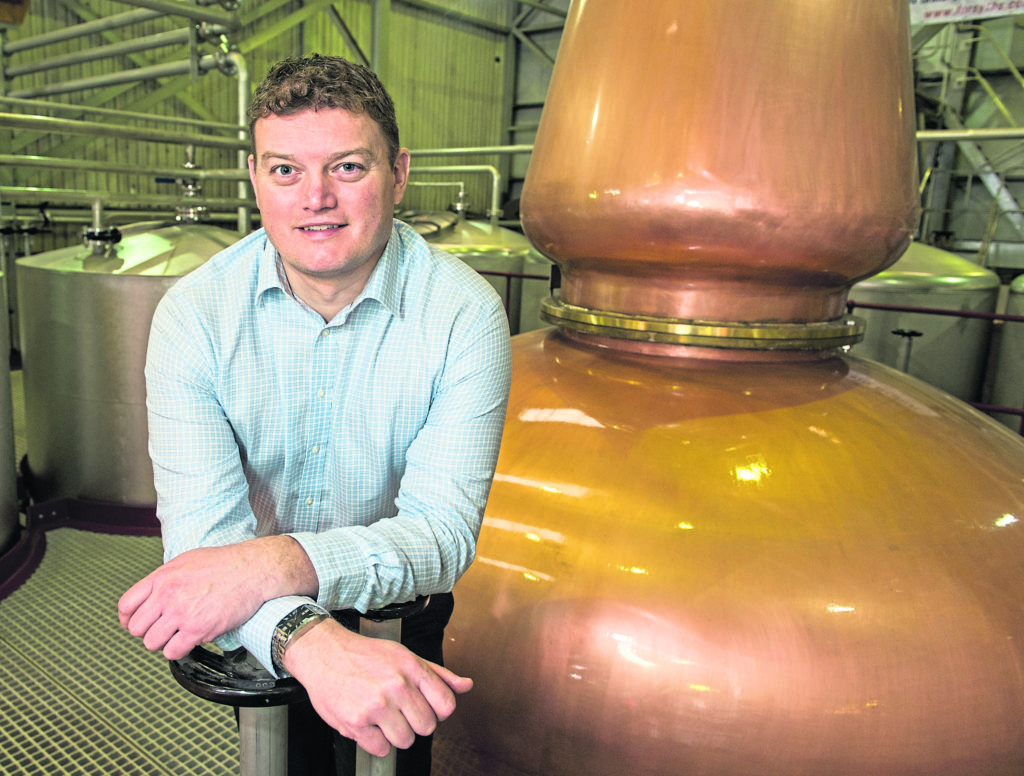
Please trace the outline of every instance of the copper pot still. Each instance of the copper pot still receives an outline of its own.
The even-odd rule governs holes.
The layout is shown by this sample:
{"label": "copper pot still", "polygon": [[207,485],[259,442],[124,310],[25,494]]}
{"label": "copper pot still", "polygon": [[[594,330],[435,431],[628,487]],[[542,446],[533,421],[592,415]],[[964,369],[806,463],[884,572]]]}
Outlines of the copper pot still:
{"label": "copper pot still", "polygon": [[445,660],[477,683],[438,733],[438,771],[459,774],[612,774],[833,776],[955,774],[998,776],[1024,773],[1024,442],[1006,429],[934,387],[843,350],[862,333],[842,311],[849,285],[894,263],[912,238],[917,208],[907,9],[904,0],[676,0],[638,4],[614,0],[584,0],[571,6],[524,191],[523,216],[528,237],[563,270],[563,294],[544,306],[553,328],[515,337],[512,392],[503,443],[475,563],[459,584]]}

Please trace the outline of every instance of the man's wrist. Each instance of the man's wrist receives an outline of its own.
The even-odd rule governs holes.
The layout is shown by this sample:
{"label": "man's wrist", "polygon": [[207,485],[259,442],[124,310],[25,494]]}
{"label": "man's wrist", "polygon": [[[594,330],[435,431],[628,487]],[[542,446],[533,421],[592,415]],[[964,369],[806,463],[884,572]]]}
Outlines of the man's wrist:
{"label": "man's wrist", "polygon": [[330,613],[321,607],[314,604],[304,603],[293,610],[279,621],[274,630],[271,645],[271,660],[275,671],[279,674],[288,674],[284,666],[284,654],[290,644],[306,632],[325,620],[330,618]]}

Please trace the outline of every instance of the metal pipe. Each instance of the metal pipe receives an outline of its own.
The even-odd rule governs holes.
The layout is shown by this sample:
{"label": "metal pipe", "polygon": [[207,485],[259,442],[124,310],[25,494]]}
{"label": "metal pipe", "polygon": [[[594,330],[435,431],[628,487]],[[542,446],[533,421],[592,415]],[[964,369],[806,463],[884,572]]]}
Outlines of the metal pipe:
{"label": "metal pipe", "polygon": [[106,137],[115,136],[123,140],[137,140],[184,145],[197,145],[206,147],[236,150],[243,147],[247,148],[248,144],[236,138],[225,138],[195,134],[178,133],[160,130],[41,116],[24,116],[0,112],[0,127],[48,132],[100,136]]}
{"label": "metal pipe", "polygon": [[71,105],[42,100],[34,100],[0,96],[0,105],[6,104],[12,107],[22,108],[32,111],[50,111],[77,115],[86,114],[152,121],[156,119],[166,123],[196,126],[206,129],[220,130],[237,132],[240,126],[226,123],[212,122],[206,120],[172,116],[155,116],[150,113],[136,112],[94,107],[83,105]]}
{"label": "metal pipe", "polygon": [[[142,206],[173,209],[182,204],[184,197],[168,195],[147,195],[133,194],[121,195],[100,191],[23,187],[0,186],[0,197],[15,202],[44,202],[91,206],[94,201],[101,200],[106,207],[131,208]],[[189,205],[221,210],[234,210],[242,206],[254,206],[254,200],[243,200],[228,198],[204,198],[200,199],[189,199]]]}
{"label": "metal pipe", "polygon": [[166,0],[119,0],[123,3],[150,9],[164,13],[182,16],[193,20],[225,25],[233,29],[239,27],[241,23],[236,14],[217,9],[183,4]]}
{"label": "metal pipe", "polygon": [[920,307],[857,302],[850,300],[845,303],[849,313],[859,308],[862,309],[927,314],[942,316],[981,319],[993,321],[1001,321],[1024,322],[1024,315],[1015,315],[1004,313],[990,313],[966,310],[953,310],[941,308]]}
{"label": "metal pipe", "polygon": [[6,68],[6,76],[11,78],[66,66],[168,46],[189,43],[193,31],[189,27],[126,40],[122,42],[87,49],[48,59],[38,60],[28,64]]}
{"label": "metal pipe", "polygon": [[483,154],[515,154],[532,152],[534,147],[532,144],[525,145],[490,146],[455,148],[428,149],[414,150],[410,151],[412,157],[423,156],[450,156]]}
{"label": "metal pipe", "polygon": [[12,90],[9,95],[16,97],[34,97],[69,93],[89,89],[164,77],[191,74],[195,69],[204,72],[218,67],[218,58],[214,55],[204,55],[196,62],[188,60],[132,69],[88,78],[66,81],[32,89]]}
{"label": "metal pipe", "polygon": [[391,4],[390,0],[372,0],[371,21],[371,68],[384,83],[388,82],[388,71],[390,60],[390,26]]}
{"label": "metal pipe", "polygon": [[916,132],[916,138],[918,142],[975,140],[976,141],[1007,139],[1024,139],[1024,128],[1020,127],[1000,128],[972,129],[968,128],[937,130],[923,130]]}
{"label": "metal pipe", "polygon": [[0,154],[0,164],[7,166],[20,166],[39,169],[58,169],[70,171],[98,172],[159,177],[187,177],[202,180],[229,180],[248,181],[248,172],[243,169],[194,169],[153,167],[145,168],[134,165],[109,163],[96,160],[87,160],[51,157],[27,156],[12,154]]}
{"label": "metal pipe", "polygon": [[[129,139],[148,140],[181,144],[193,143],[201,146],[223,148],[249,148],[248,140],[221,138],[191,135],[178,135],[157,130],[143,130],[123,125],[114,125],[42,116],[23,116],[11,113],[0,113],[0,127],[72,134],[116,135]],[[531,153],[534,145],[518,145],[411,150],[411,157]],[[18,106],[59,107],[51,104],[40,105],[40,101],[0,97],[0,103],[8,102]],[[118,111],[102,111],[107,115],[119,115],[153,120],[151,115],[123,113]],[[90,109],[78,106],[59,106],[69,111],[100,112],[102,109]],[[190,122],[221,129],[238,130],[238,127],[225,124],[208,125],[201,122]],[[163,120],[173,121],[173,118],[159,117]]]}
{"label": "metal pipe", "polygon": [[81,24],[65,27],[40,35],[5,43],[4,54],[13,54],[39,47],[93,34],[111,30],[160,17],[161,13],[157,11],[142,9],[119,14]]}
{"label": "metal pipe", "polygon": [[[230,52],[227,58],[233,67],[238,81],[237,86],[238,120],[241,128],[238,133],[238,139],[248,146],[250,142],[247,121],[249,102],[251,98],[249,70],[244,56],[238,52]],[[247,167],[248,147],[238,150],[238,162],[242,176],[237,189],[239,199],[249,200]],[[241,206],[238,211],[238,230],[240,234],[247,234],[251,227],[251,209],[247,206]]]}
{"label": "metal pipe", "polygon": [[491,205],[487,212],[491,223],[495,225],[500,214],[501,173],[494,166],[486,165],[450,165],[446,166],[417,167],[410,170],[411,173],[464,173],[485,172],[492,176],[491,193]]}
{"label": "metal pipe", "polygon": [[[109,226],[131,224],[148,221],[169,222],[176,220],[175,215],[164,208],[146,210],[121,208],[114,209],[104,208],[103,213],[104,222]],[[92,213],[70,206],[57,208],[47,207],[46,211],[51,224],[83,224],[89,226],[92,222]],[[236,216],[231,210],[209,212],[203,223],[223,225],[229,230],[236,221]]]}

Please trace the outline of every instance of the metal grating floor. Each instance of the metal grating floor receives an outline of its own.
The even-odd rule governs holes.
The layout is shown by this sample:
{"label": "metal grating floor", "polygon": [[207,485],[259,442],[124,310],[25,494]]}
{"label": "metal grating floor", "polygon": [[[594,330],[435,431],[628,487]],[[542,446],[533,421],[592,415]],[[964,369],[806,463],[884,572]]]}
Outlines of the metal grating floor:
{"label": "metal grating floor", "polygon": [[7,776],[99,775],[112,776],[181,774],[191,776],[218,776],[237,773],[237,736],[232,710],[196,698],[175,683],[162,656],[150,653],[117,624],[116,603],[123,590],[161,562],[159,538],[115,536],[63,528],[48,532],[46,557],[30,579],[0,603],[0,774]]}
{"label": "metal grating floor", "polygon": [[[0,602],[0,776],[227,776],[238,773],[237,734],[232,710],[197,698],[176,684],[162,655],[150,653],[117,624],[116,603],[123,591],[161,562],[160,538],[91,533],[66,527],[46,532],[46,555],[29,580]],[[25,454],[24,408],[21,372],[11,372],[16,462]]]}

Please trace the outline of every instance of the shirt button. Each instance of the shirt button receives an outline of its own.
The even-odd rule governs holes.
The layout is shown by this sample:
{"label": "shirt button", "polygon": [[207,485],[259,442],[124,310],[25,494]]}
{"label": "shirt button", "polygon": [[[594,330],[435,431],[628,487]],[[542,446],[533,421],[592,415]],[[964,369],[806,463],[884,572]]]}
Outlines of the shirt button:
{"label": "shirt button", "polygon": [[321,398],[325,397],[326,393],[327,392],[323,389],[319,389],[317,396]]}
{"label": "shirt button", "polygon": [[319,453],[320,449],[320,445],[314,445],[312,449],[313,454],[314,453]]}
{"label": "shirt button", "polygon": [[324,337],[329,336],[331,330],[326,328],[322,330],[321,336]]}
{"label": "shirt button", "polygon": [[308,496],[305,502],[307,506],[313,504],[313,498]]}

